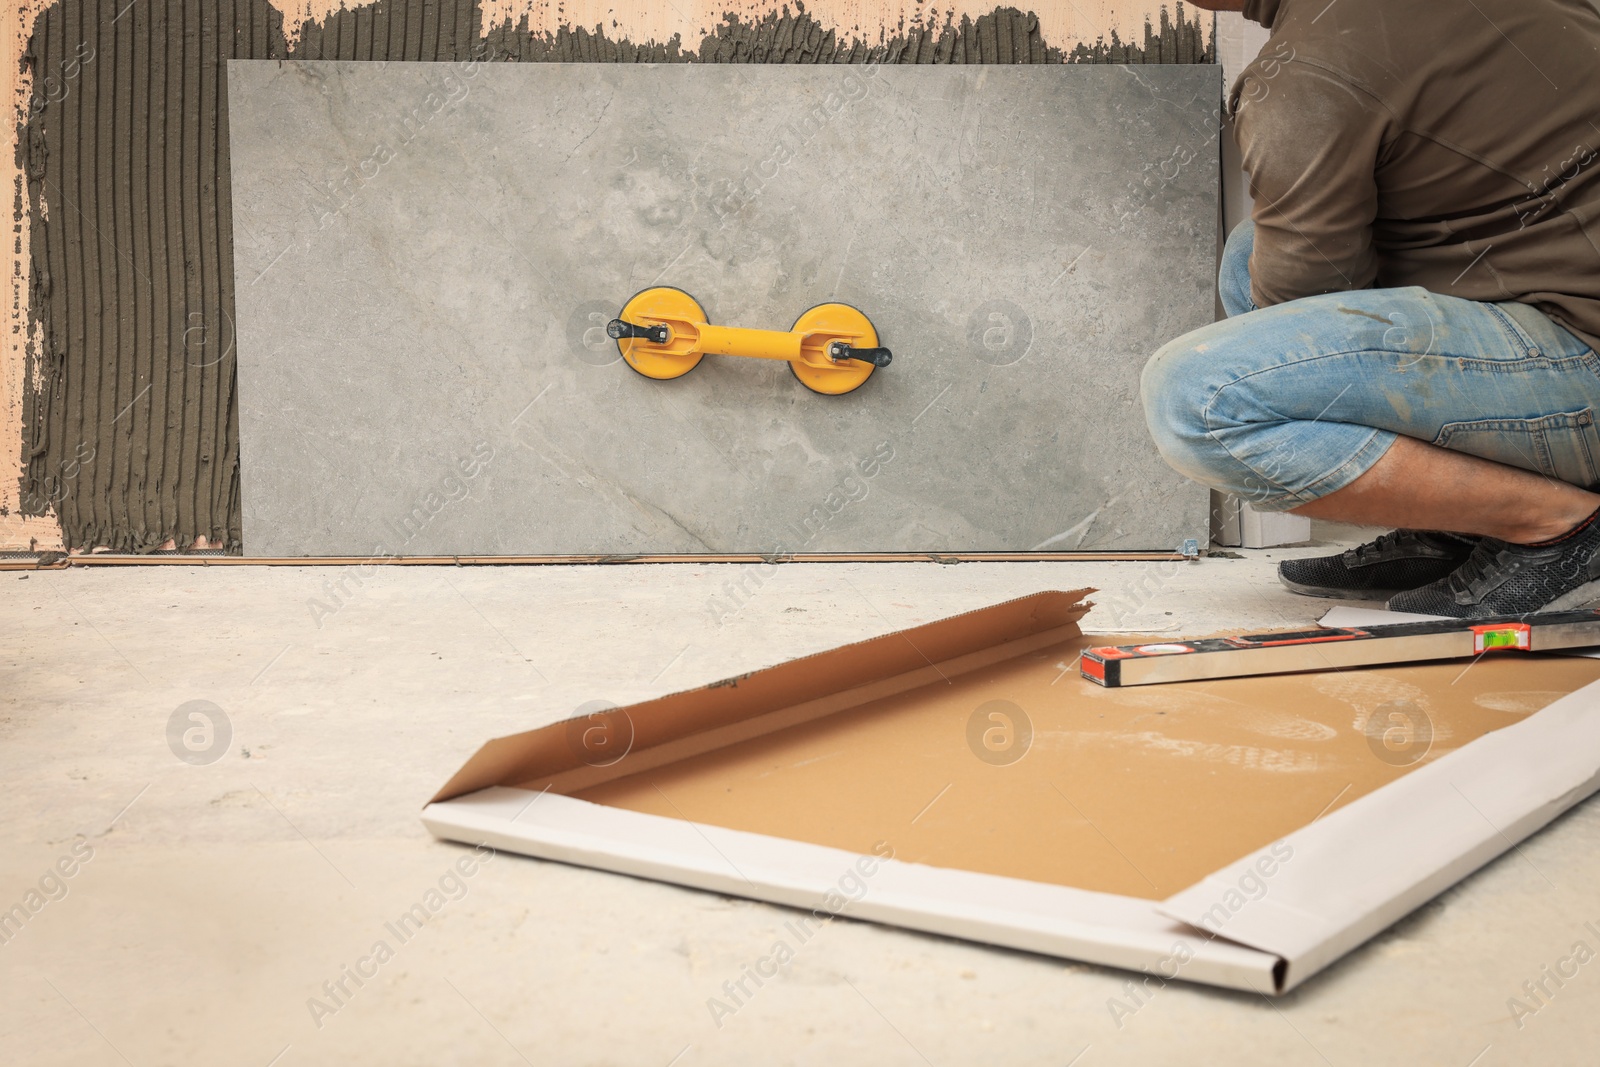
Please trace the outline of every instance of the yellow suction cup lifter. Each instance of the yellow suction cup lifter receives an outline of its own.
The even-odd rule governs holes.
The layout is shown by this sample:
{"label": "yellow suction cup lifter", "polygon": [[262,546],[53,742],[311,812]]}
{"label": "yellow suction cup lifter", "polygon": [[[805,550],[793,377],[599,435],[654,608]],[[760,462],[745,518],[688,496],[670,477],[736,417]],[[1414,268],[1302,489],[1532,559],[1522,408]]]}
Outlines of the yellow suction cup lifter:
{"label": "yellow suction cup lifter", "polygon": [[606,327],[630,367],[648,377],[664,380],[680,377],[696,367],[705,354],[786,360],[795,376],[810,390],[833,396],[849,392],[863,384],[876,368],[889,366],[893,354],[879,345],[875,329],[863,313],[847,304],[831,303],[819,305],[803,313],[789,332],[710,325],[701,306],[686,292],[672,287],[655,287],[635,295]]}

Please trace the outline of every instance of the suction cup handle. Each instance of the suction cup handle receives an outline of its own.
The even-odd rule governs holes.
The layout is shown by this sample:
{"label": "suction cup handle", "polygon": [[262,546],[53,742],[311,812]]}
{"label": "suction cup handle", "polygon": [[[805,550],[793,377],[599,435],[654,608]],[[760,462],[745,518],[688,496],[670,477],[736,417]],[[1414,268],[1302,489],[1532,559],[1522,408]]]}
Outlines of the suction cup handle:
{"label": "suction cup handle", "polygon": [[606,327],[607,335],[614,340],[629,339],[642,339],[657,344],[667,344],[669,337],[669,331],[667,326],[663,324],[652,326],[639,326],[628,323],[620,319],[612,319]]}
{"label": "suction cup handle", "polygon": [[834,341],[828,347],[828,356],[837,362],[853,359],[872,364],[880,368],[889,366],[892,359],[892,352],[886,347],[866,348],[855,348],[841,341]]}

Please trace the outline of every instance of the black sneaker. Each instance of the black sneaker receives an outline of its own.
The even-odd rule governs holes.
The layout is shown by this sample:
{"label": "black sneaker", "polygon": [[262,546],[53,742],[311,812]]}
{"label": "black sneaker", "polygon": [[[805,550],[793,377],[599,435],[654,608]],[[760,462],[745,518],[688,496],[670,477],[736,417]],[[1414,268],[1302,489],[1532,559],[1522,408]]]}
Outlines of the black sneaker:
{"label": "black sneaker", "polygon": [[1290,590],[1303,595],[1348,599],[1386,600],[1404,591],[1416,589],[1445,577],[1466,561],[1480,538],[1440,532],[1401,529],[1382,535],[1375,540],[1336,555],[1282,561],[1278,568],[1279,581]]}
{"label": "black sneaker", "polygon": [[1528,546],[1484,537],[1466,562],[1444,579],[1392,597],[1386,605],[1390,610],[1462,618],[1472,618],[1576,609],[1600,601],[1600,524],[1593,515],[1584,526],[1555,544]]}

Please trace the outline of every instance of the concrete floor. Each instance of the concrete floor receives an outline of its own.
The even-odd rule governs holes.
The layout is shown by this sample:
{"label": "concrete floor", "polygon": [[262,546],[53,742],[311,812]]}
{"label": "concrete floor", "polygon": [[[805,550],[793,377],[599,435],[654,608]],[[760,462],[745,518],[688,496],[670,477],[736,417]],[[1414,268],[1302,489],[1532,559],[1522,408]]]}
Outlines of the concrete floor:
{"label": "concrete floor", "polygon": [[[44,884],[44,905],[0,950],[0,1063],[26,1065],[575,1064],[993,1064],[1592,1065],[1600,1042],[1600,963],[1583,966],[1541,1005],[1522,991],[1583,943],[1600,950],[1600,803],[1590,802],[1280,1001],[1172,983],[1141,1004],[1126,995],[1127,974],[848,921],[831,923],[736,1015],[714,1023],[706,1001],[769,949],[788,914],[784,909],[508,855],[479,868],[424,930],[399,945],[384,926],[435,887],[465,849],[432,841],[417,819],[422,804],[484,739],[547,722],[592,699],[630,702],[1042,588],[1102,588],[1087,628],[1178,632],[1309,623],[1330,604],[1293,597],[1275,583],[1275,551],[1189,564],[791,565],[746,579],[752,593],[721,623],[707,606],[743,569],[714,565],[383,569],[365,579],[331,615],[314,609],[341,572],[324,568],[148,568],[0,574],[0,813],[0,910]],[[205,766],[182,762],[168,745],[169,718],[191,700],[213,701],[232,725],[225,756]],[[383,939],[398,947],[369,980],[334,999],[323,991]],[[1513,1022],[1509,997],[1539,1009]],[[1113,1019],[1112,997],[1137,1010]]]}

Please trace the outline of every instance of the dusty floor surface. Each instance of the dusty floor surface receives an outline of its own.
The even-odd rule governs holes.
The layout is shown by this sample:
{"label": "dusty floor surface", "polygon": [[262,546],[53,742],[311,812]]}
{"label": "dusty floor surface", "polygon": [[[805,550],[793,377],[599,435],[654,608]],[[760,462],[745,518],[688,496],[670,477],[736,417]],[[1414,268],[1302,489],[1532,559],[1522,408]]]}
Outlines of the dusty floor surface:
{"label": "dusty floor surface", "polygon": [[[1592,800],[1280,1001],[1186,985],[1130,989],[1130,974],[842,920],[830,924],[732,1015],[715,1020],[707,1002],[769,951],[789,911],[507,854],[450,878],[465,848],[431,841],[417,818],[422,804],[484,739],[557,719],[590,699],[626,703],[1039,589],[1101,587],[1086,629],[1181,632],[1307,624],[1332,603],[1292,597],[1273,578],[1274,560],[1303,549],[1186,564],[853,565],[392,568],[353,577],[329,568],[153,568],[0,574],[0,910],[35,907],[25,924],[0,929],[0,1064],[355,1065],[972,1064],[1574,1065],[1595,1063],[1600,1019],[1600,804]],[[211,701],[227,729],[169,742],[169,724],[187,701]],[[425,927],[401,942],[386,924],[441,888],[447,901]]]}

